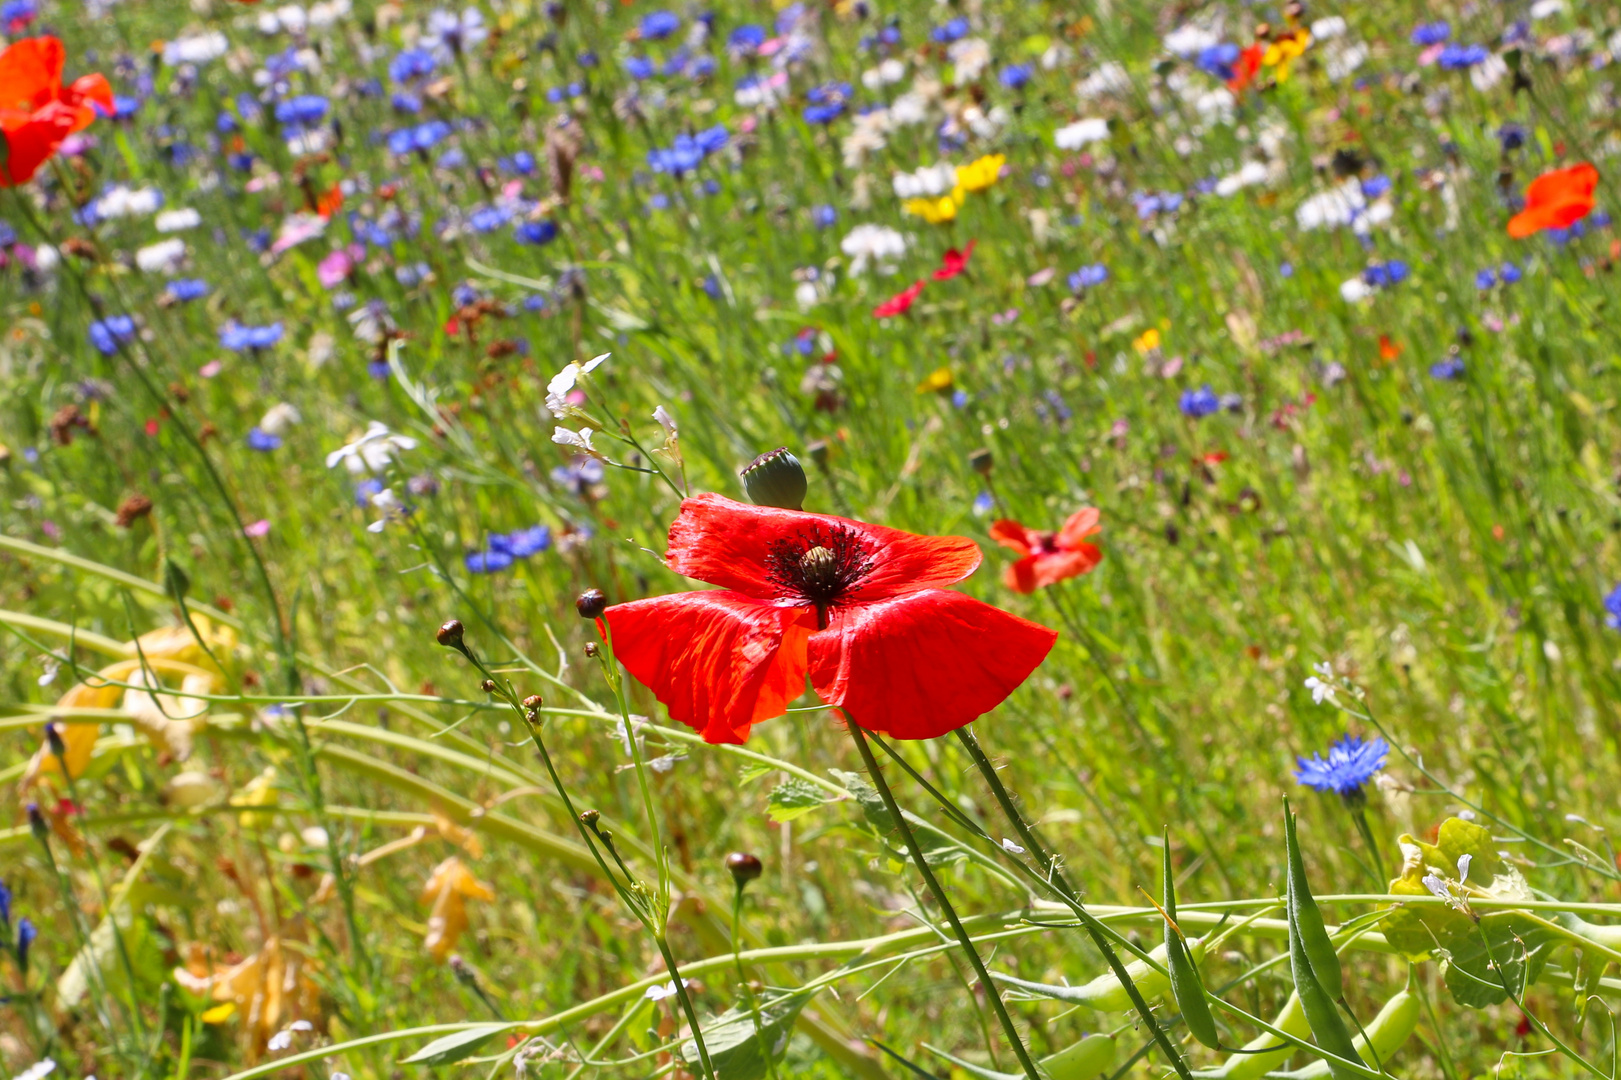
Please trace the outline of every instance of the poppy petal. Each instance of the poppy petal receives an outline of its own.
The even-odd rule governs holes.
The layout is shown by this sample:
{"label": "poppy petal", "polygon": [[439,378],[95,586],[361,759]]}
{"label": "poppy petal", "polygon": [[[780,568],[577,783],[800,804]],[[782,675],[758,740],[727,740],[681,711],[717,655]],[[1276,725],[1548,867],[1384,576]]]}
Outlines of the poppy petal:
{"label": "poppy petal", "polygon": [[744,743],[753,724],[780,714],[804,690],[807,640],[814,629],[814,614],[768,606],[736,593],[718,590],[686,593],[627,602],[606,610],[617,659],[667,707],[672,718],[695,729],[710,743]]}
{"label": "poppy petal", "polygon": [[1086,507],[1069,516],[1056,539],[1057,546],[1064,549],[1074,548],[1081,545],[1085,539],[1101,532],[1100,513],[1096,507]]}
{"label": "poppy petal", "polygon": [[872,568],[861,581],[856,598],[863,602],[949,585],[968,577],[982,561],[978,547],[968,538],[921,536],[840,517],[744,504],[713,494],[702,494],[685,500],[669,534],[668,565],[677,573],[742,593],[761,601],[786,603],[781,586],[772,581],[768,558],[773,544],[802,542],[817,530],[845,529],[857,535]]}
{"label": "poppy petal", "polygon": [[826,702],[843,708],[849,718],[864,728],[900,739],[930,739],[957,729],[996,707],[1044,660],[1057,637],[1057,633],[956,592],[932,589],[839,611],[829,629],[810,638],[810,673],[813,686]]}
{"label": "poppy petal", "polygon": [[61,88],[61,75],[65,61],[65,48],[59,39],[47,36],[19,40],[0,53],[0,108],[37,108],[56,98]]}
{"label": "poppy petal", "polygon": [[1064,550],[1030,556],[1009,566],[1004,573],[1004,584],[1015,591],[1026,594],[1061,581],[1088,573],[1101,562],[1104,553],[1096,546],[1083,542]]}
{"label": "poppy petal", "polygon": [[1031,531],[1019,522],[1008,519],[1002,519],[994,523],[990,529],[990,537],[999,544],[1023,555],[1028,555],[1040,542],[1031,538]]}

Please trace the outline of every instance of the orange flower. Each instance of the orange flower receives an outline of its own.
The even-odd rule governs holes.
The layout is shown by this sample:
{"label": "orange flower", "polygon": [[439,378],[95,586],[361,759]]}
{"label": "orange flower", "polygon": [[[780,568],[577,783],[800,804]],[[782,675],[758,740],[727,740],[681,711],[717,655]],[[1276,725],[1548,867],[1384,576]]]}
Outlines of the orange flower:
{"label": "orange flower", "polygon": [[1569,227],[1592,211],[1595,205],[1593,195],[1599,180],[1599,173],[1592,164],[1586,162],[1546,173],[1531,182],[1527,189],[1525,208],[1510,220],[1506,228],[1512,238],[1524,238],[1546,229]]}
{"label": "orange flower", "polygon": [[459,859],[452,855],[437,866],[423,889],[422,902],[432,904],[424,946],[436,961],[444,961],[453,949],[457,940],[468,924],[466,904],[470,898],[489,902],[495,900],[495,893],[489,885],[479,881]]}
{"label": "orange flower", "polygon": [[1013,520],[998,520],[990,530],[991,538],[1022,556],[1004,571],[1004,585],[1017,592],[1027,593],[1091,571],[1104,558],[1101,549],[1085,540],[1101,531],[1098,509],[1089,507],[1073,513],[1057,534],[1032,530]]}
{"label": "orange flower", "polygon": [[7,156],[0,164],[0,188],[28,182],[70,134],[84,129],[97,117],[93,105],[99,105],[110,115],[114,107],[112,91],[106,79],[99,74],[85,76],[64,87],[61,83],[66,51],[58,38],[47,36],[18,40],[0,54],[0,133],[4,134]]}

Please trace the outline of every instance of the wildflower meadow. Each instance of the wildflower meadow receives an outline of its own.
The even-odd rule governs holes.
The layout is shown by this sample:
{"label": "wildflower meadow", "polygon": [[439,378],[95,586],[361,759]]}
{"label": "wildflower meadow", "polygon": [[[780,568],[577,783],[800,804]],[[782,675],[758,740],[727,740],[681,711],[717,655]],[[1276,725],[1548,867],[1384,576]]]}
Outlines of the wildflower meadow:
{"label": "wildflower meadow", "polygon": [[1177,1080],[1621,1080],[1621,860],[1621,340],[1618,335],[1621,7],[1575,0],[1289,0],[315,0],[5,0],[0,6],[0,1075],[35,1080],[515,1078]]}

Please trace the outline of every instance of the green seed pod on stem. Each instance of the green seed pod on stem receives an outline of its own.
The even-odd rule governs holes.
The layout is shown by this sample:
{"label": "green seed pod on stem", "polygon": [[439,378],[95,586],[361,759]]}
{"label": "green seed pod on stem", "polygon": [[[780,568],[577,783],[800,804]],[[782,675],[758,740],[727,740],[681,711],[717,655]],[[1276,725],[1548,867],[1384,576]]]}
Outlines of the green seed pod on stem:
{"label": "green seed pod on stem", "polygon": [[1297,837],[1295,816],[1285,800],[1286,851],[1289,887],[1299,910],[1299,933],[1318,982],[1332,1001],[1339,1001],[1343,996],[1343,979],[1339,961],[1309,887]]}
{"label": "green seed pod on stem", "polygon": [[[1404,989],[1389,1000],[1353,1043],[1358,1054],[1365,1059],[1372,1057],[1376,1067],[1381,1067],[1388,1072],[1390,1059],[1412,1035],[1420,1017],[1420,1004],[1417,996]],[[1278,1075],[1295,1080],[1324,1080],[1332,1075],[1329,1061],[1317,1061],[1299,1070]]]}
{"label": "green seed pod on stem", "polygon": [[1165,829],[1162,841],[1163,863],[1164,947],[1172,995],[1190,1032],[1202,1044],[1211,1049],[1220,1049],[1219,1033],[1198,973],[1179,930],[1174,923],[1176,910],[1174,875],[1168,829]]}
{"label": "green seed pod on stem", "polygon": [[[1210,1080],[1258,1080],[1276,1067],[1285,1063],[1296,1051],[1296,1046],[1266,1030],[1243,1046],[1242,1051],[1230,1056],[1220,1068],[1201,1072],[1195,1075]],[[1309,1037],[1310,1031],[1297,993],[1291,993],[1284,1006],[1272,1023],[1272,1027],[1302,1039]]]}
{"label": "green seed pod on stem", "polygon": [[[1321,917],[1309,892],[1297,893],[1296,884],[1304,885],[1304,870],[1297,846],[1293,818],[1286,807],[1286,843],[1290,872],[1288,877],[1287,910],[1290,966],[1305,1017],[1315,1041],[1322,1050],[1345,1060],[1361,1063],[1335,1002],[1318,975],[1315,962],[1319,958],[1306,944],[1308,934],[1301,929],[1314,921],[1330,954],[1334,956],[1333,969],[1337,981],[1338,961],[1322,927]],[[1327,1063],[1333,1080],[1353,1080],[1354,1074],[1332,1063]]]}
{"label": "green seed pod on stem", "polygon": [[[1135,1008],[1126,988],[1112,972],[1106,972],[1080,986],[1051,985],[1023,980],[993,971],[992,978],[999,982],[1038,994],[1103,1012],[1126,1012]],[[1146,1001],[1167,991],[1171,987],[1168,975],[1139,959],[1125,965],[1127,974]],[[1202,959],[1206,950],[1206,939],[1193,939],[1187,943],[1188,956],[1195,965]],[[1160,945],[1148,954],[1163,967],[1167,959],[1165,945]]]}

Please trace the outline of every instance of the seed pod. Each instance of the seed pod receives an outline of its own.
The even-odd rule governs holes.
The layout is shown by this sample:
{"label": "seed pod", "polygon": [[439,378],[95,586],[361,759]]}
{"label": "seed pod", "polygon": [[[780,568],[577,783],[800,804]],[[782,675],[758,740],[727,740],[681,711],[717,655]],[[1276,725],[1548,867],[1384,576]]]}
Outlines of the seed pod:
{"label": "seed pod", "polygon": [[464,628],[460,620],[452,619],[442,624],[436,634],[436,639],[439,644],[446,647],[459,649],[463,647]]}
{"label": "seed pod", "polygon": [[[1420,1016],[1420,1004],[1416,996],[1405,989],[1389,1000],[1371,1022],[1364,1026],[1365,1036],[1359,1034],[1353,1044],[1364,1061],[1371,1056],[1376,1064],[1370,1067],[1382,1067],[1388,1073],[1390,1059],[1413,1034]],[[1297,1080],[1324,1080],[1332,1075],[1329,1061],[1317,1061],[1301,1069],[1280,1075]]]}
{"label": "seed pod", "polygon": [[[1127,1012],[1135,1008],[1126,987],[1109,971],[1080,986],[1057,986],[1028,981],[996,972],[990,973],[996,981],[1058,1000],[1081,1005],[1103,1012]],[[1144,999],[1151,999],[1166,992],[1170,986],[1169,977],[1139,958],[1125,965],[1127,974]],[[1186,944],[1191,963],[1197,964],[1204,957],[1206,945],[1204,939],[1193,939]],[[1154,960],[1163,966],[1166,961],[1166,948],[1162,945],[1148,953]]]}
{"label": "seed pod", "polygon": [[[1276,1067],[1286,1062],[1296,1052],[1296,1047],[1268,1031],[1264,1031],[1244,1046],[1242,1051],[1229,1057],[1220,1069],[1201,1074],[1213,1080],[1258,1080]],[[1301,1006],[1298,994],[1292,993],[1272,1024],[1273,1027],[1301,1039],[1309,1037],[1310,1029]]]}
{"label": "seed pod", "polygon": [[1343,997],[1342,973],[1337,953],[1329,938],[1309,887],[1297,837],[1295,816],[1285,802],[1286,850],[1289,886],[1299,912],[1298,920],[1300,936],[1318,982],[1333,1002]]}
{"label": "seed pod", "polygon": [[759,456],[742,471],[741,478],[744,491],[755,505],[801,510],[808,491],[808,480],[800,461],[785,447],[780,447]]}
{"label": "seed pod", "polygon": [[[1041,1075],[1051,1080],[1092,1080],[1112,1069],[1116,1055],[1116,1042],[1113,1036],[1099,1033],[1087,1036],[1071,1046],[1039,1060],[1037,1064]],[[932,1053],[956,1066],[953,1072],[959,1071],[978,1080],[1025,1080],[1024,1074],[1001,1072],[960,1058],[925,1043],[924,1047]]]}
{"label": "seed pod", "polygon": [[[1302,927],[1313,917],[1325,943],[1326,935],[1321,928],[1321,917],[1309,892],[1297,892],[1297,883],[1304,887],[1304,872],[1296,841],[1293,816],[1286,808],[1286,845],[1290,871],[1287,881],[1287,910],[1290,966],[1305,1017],[1318,1046],[1326,1052],[1350,1061],[1361,1062],[1334,1001],[1318,975],[1314,962],[1318,958],[1308,949]],[[1354,1075],[1343,1068],[1329,1063],[1330,1075],[1336,1080],[1351,1080]],[[1338,964],[1335,956],[1334,971],[1338,974]]]}
{"label": "seed pod", "polygon": [[595,619],[600,617],[607,607],[607,603],[605,595],[601,589],[592,588],[585,591],[576,600],[577,613],[584,619]]}
{"label": "seed pod", "polygon": [[1167,916],[1164,929],[1164,946],[1171,991],[1189,1031],[1201,1043],[1211,1049],[1220,1049],[1219,1033],[1197,970],[1182,938],[1172,921],[1175,917],[1174,875],[1169,837],[1167,828],[1162,844],[1163,856],[1163,905]]}

